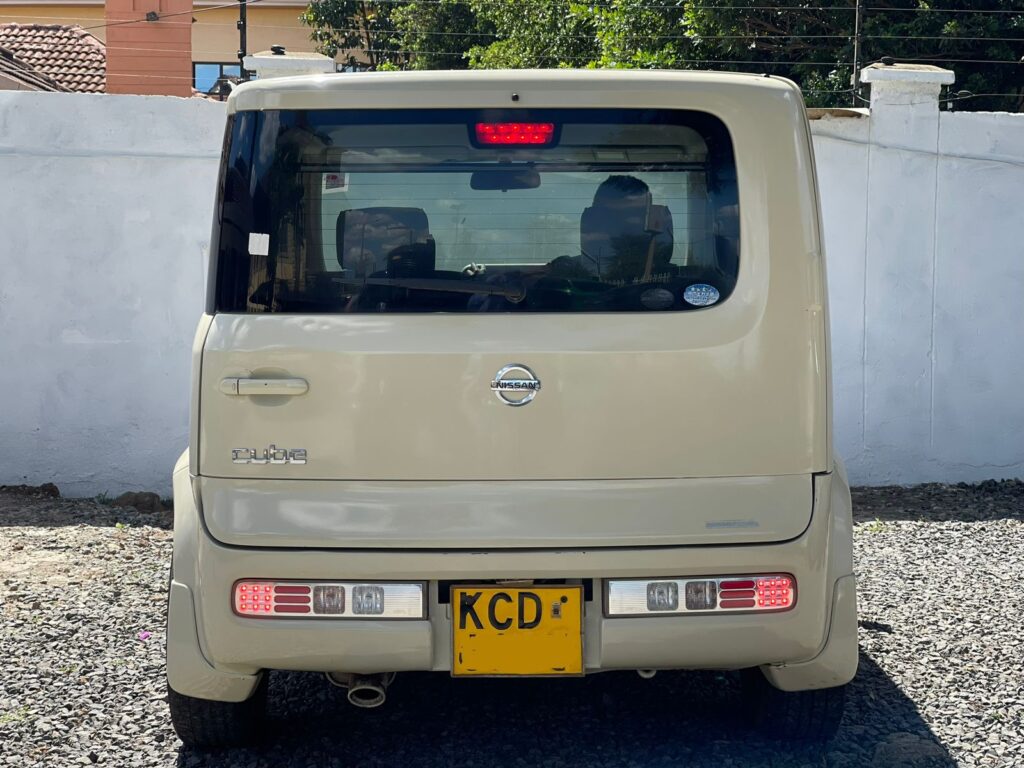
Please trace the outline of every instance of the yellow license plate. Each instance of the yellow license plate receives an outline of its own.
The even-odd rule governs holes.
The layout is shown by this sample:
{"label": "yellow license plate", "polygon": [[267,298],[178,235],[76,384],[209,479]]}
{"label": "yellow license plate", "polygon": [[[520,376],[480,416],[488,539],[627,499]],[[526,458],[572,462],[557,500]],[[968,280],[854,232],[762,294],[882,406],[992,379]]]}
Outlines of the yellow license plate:
{"label": "yellow license plate", "polygon": [[456,676],[567,676],[583,674],[582,642],[582,585],[525,587],[453,586],[451,595],[453,638],[452,674]]}

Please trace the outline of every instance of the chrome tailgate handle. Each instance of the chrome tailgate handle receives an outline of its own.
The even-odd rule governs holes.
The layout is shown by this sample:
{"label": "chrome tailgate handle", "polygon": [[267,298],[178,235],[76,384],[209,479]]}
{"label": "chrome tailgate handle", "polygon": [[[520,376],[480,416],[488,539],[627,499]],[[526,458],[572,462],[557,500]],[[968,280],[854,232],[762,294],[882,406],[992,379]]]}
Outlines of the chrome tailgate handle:
{"label": "chrome tailgate handle", "polygon": [[306,380],[301,378],[277,378],[273,379],[232,377],[222,379],[219,389],[223,394],[234,396],[295,396],[305,394],[308,390],[308,384]]}

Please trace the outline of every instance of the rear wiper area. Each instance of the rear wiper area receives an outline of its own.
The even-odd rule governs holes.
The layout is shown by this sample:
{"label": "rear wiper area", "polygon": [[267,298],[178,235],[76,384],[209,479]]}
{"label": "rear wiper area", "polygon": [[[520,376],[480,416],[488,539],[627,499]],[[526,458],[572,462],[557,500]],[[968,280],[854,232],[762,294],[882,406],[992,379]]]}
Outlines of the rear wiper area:
{"label": "rear wiper area", "polygon": [[369,277],[367,278],[341,278],[337,281],[344,285],[357,286],[374,286],[393,287],[416,290],[485,295],[501,296],[515,303],[520,301],[525,297],[526,291],[524,286],[520,285],[510,287],[448,278],[439,278]]}

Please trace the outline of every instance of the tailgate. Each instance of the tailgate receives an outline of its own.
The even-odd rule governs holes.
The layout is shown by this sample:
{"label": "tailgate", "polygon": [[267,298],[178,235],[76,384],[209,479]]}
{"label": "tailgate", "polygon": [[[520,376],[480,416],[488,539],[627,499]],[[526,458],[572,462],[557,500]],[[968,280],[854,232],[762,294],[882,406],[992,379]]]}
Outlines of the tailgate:
{"label": "tailgate", "polygon": [[[812,328],[801,306],[786,307],[781,323],[759,318],[759,306],[733,301],[708,312],[659,314],[551,315],[214,315],[203,350],[200,395],[199,472],[203,476],[260,480],[454,481],[663,479],[797,475],[824,471],[824,383],[810,344],[784,341]],[[532,370],[542,387],[526,406],[509,407],[491,385],[509,364],[521,364]],[[293,396],[226,393],[225,382],[250,379],[266,382],[281,378],[306,382]],[[271,444],[279,451],[305,451],[306,463],[263,461]]]}

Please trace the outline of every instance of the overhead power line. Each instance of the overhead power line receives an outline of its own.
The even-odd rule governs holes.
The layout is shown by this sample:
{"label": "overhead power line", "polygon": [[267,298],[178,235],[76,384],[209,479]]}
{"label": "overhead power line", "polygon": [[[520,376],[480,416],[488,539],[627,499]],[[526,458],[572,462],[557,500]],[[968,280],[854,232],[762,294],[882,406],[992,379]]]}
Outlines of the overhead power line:
{"label": "overhead power line", "polygon": [[[732,40],[850,40],[854,36],[849,34],[808,35],[776,33],[764,34],[727,35],[723,34],[689,34],[643,35],[644,39],[667,40],[690,40],[699,41],[727,39]],[[960,36],[924,36],[864,35],[862,39],[897,41],[904,40],[929,40],[974,42],[978,41],[995,42],[1017,42],[1024,43],[1024,37],[1004,38]],[[433,30],[410,33],[424,37],[471,37],[497,39],[506,39],[494,32],[464,32],[458,31]],[[566,34],[559,36],[563,39],[596,40],[596,35]],[[338,33],[362,33],[366,30],[356,27],[338,27],[331,30]],[[401,31],[379,30],[374,36],[392,36],[401,37],[407,34]],[[225,23],[196,21],[198,25],[235,26]],[[250,25],[264,28],[293,29],[293,27],[271,27],[260,25]]]}
{"label": "overhead power line", "polygon": [[[742,35],[684,35],[654,35],[649,38],[661,40],[669,39],[678,40],[692,39],[701,41],[727,39],[738,40],[796,40],[819,39],[847,40],[853,38],[853,34],[819,35],[807,35],[776,33]],[[1003,37],[947,35],[931,36],[907,35],[862,35],[863,40],[897,41],[988,42],[1011,42],[1024,43],[1024,37]],[[469,32],[433,30],[415,33],[427,37],[469,37],[501,39],[496,32]],[[235,22],[187,21],[166,21],[167,25],[238,28]],[[249,30],[281,30],[294,31],[303,29],[295,26],[264,24],[254,22],[250,19],[248,23]],[[0,19],[34,19],[38,16],[25,14],[11,15],[0,14]],[[364,29],[353,27],[333,29],[339,33],[363,33]],[[562,39],[594,39],[593,35],[562,35]],[[197,9],[193,12],[238,6],[238,2],[234,4]],[[377,34],[403,36],[403,32],[382,30]],[[92,17],[65,17],[61,19],[82,20],[91,20]],[[88,30],[102,28],[105,24],[82,28]],[[128,21],[115,24],[133,24],[142,22]],[[161,22],[170,17],[170,15],[161,17]],[[262,2],[265,0],[251,0],[251,2]]]}
{"label": "overhead power line", "polygon": [[981,14],[1011,14],[1024,15],[1024,10],[1002,9],[960,9],[938,8],[919,7],[909,8],[897,8],[889,6],[878,6],[876,7],[868,7],[864,10],[890,13],[893,12],[905,12],[916,13],[920,12],[933,13],[947,13],[964,14],[968,13]]}
{"label": "overhead power line", "polygon": [[[679,63],[698,64],[707,66],[722,65],[749,65],[754,68],[828,67],[832,68],[852,66],[853,62],[848,60],[828,61],[806,61],[802,60],[780,61],[749,59],[721,59],[710,57],[701,58],[673,59]],[[917,57],[913,58],[900,58],[899,62],[920,62],[1010,65],[1024,65],[1024,63],[1014,60],[1005,60],[929,57]],[[370,47],[365,49],[358,49],[370,53],[385,53],[397,55],[408,55],[425,54],[457,57],[466,55],[466,51],[441,49],[433,50]],[[166,54],[169,49],[142,46],[111,44],[106,44],[108,49],[124,51],[161,53]],[[588,63],[592,60],[589,56],[561,57],[549,55],[540,57],[541,61],[556,63]],[[213,49],[192,49],[192,53],[218,55],[226,51]]]}
{"label": "overhead power line", "polygon": [[[674,62],[708,65],[722,64],[735,65],[750,65],[755,68],[774,67],[833,67],[852,66],[853,61],[838,61],[828,62],[795,60],[791,61],[747,60],[704,58],[683,59],[673,58]],[[1024,62],[1009,60],[956,59],[946,58],[901,58],[897,63],[920,62],[975,64],[1010,65],[1024,66]],[[367,48],[362,50],[368,53],[381,54],[410,55],[422,54],[454,56],[466,56],[466,51],[408,49],[396,48]],[[559,63],[570,63],[575,62],[588,63],[592,61],[591,57],[571,57],[545,56],[540,60]]]}
{"label": "overhead power line", "polygon": [[[847,12],[856,13],[858,7],[847,5],[840,6],[822,5],[814,7],[792,5],[686,5],[687,10],[750,11],[787,12],[793,11],[812,12]],[[1024,10],[1000,9],[962,9],[921,7],[909,8],[897,8],[882,6],[861,7],[863,12],[952,14],[959,15],[1018,15],[1024,17]],[[254,5],[263,0],[237,0],[227,3],[162,15],[157,21],[163,21],[173,17],[201,13],[220,9]],[[82,27],[87,31],[146,22],[145,16],[136,19],[108,22]],[[643,9],[656,10],[681,10],[685,7],[680,3],[644,4]],[[472,0],[418,0],[418,2],[434,5],[456,3],[468,5]],[[396,5],[408,2],[408,0],[363,0],[368,4]],[[610,2],[591,2],[592,7],[614,9]],[[849,34],[835,37],[849,38]],[[552,4],[558,0],[551,0]]]}
{"label": "overhead power line", "polygon": [[[792,4],[780,5],[761,4],[757,5],[737,4],[730,5],[694,4],[686,4],[685,9],[692,10],[779,11],[827,12],[838,11],[856,13],[855,5],[804,5]],[[971,9],[919,7],[902,9],[885,6],[869,6],[862,9],[866,11],[971,14],[1022,14],[1021,10],[1005,9]],[[679,1],[675,3],[644,4],[641,9],[674,9],[683,10],[685,5]],[[467,6],[474,0],[417,0],[421,3],[434,5],[443,4],[449,5],[456,2]],[[599,8],[615,9],[615,5],[608,0],[598,1],[591,0],[588,5]],[[363,0],[368,4],[402,4],[409,0]],[[550,0],[550,4],[554,5],[559,0]]]}
{"label": "overhead power line", "polygon": [[947,103],[977,98],[986,98],[999,97],[1014,98],[1019,100],[1024,98],[1024,94],[1018,93],[973,93],[969,91],[959,91],[954,95],[946,98],[940,99],[940,103]]}
{"label": "overhead power line", "polygon": [[[686,5],[691,10],[802,11],[841,11],[856,12],[856,6],[758,5]],[[861,10],[890,13],[901,12],[952,14],[962,16],[992,14],[1017,15],[1024,19],[1024,10],[994,9],[961,9],[920,7],[910,8],[898,8],[879,6],[869,6]],[[661,35],[657,39],[786,39],[852,39],[852,34],[832,35],[757,34],[757,35]],[[264,0],[236,0],[221,4],[161,15],[157,21],[172,24],[191,24],[191,21],[169,22],[165,20],[180,16],[200,14],[211,11],[258,4]],[[863,39],[952,40],[1005,42],[1024,42],[1024,38],[1001,38],[945,36],[911,36],[865,35]],[[154,23],[143,17],[84,26],[83,30],[88,31],[141,23]],[[661,10],[683,8],[680,3],[645,4],[644,9]],[[471,36],[495,35],[490,33],[436,31],[424,34]],[[454,2],[469,4],[472,0],[418,0],[418,2],[436,5]],[[363,0],[368,4],[403,4],[409,0]],[[35,16],[20,15],[0,15],[0,18],[39,18]],[[607,2],[592,2],[591,6],[610,8],[615,7]],[[252,27],[288,29],[292,27],[252,24]],[[362,32],[362,29],[338,29],[342,32]],[[92,17],[63,17],[85,20]],[[224,26],[236,26],[232,24],[220,23]],[[209,24],[219,24],[216,22],[201,22]]]}
{"label": "overhead power line", "polygon": [[[234,2],[200,8],[194,8],[187,11],[183,11],[161,15],[155,22],[152,22],[144,17],[131,20],[124,20],[82,27],[83,30],[88,31],[126,25],[142,23],[150,23],[162,22],[166,19],[186,15],[190,15],[226,8],[236,8],[240,5],[252,5],[260,2],[263,0],[237,0]],[[192,23],[190,22],[175,22],[178,23]]]}
{"label": "overhead power line", "polygon": [[952,63],[975,64],[998,65],[1011,65],[1024,66],[1024,59],[1018,60],[982,59],[962,59],[938,57],[918,57],[912,58],[900,57],[897,63],[916,63],[920,62],[931,63]]}

